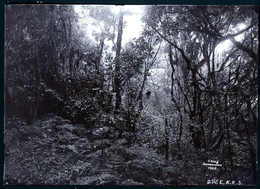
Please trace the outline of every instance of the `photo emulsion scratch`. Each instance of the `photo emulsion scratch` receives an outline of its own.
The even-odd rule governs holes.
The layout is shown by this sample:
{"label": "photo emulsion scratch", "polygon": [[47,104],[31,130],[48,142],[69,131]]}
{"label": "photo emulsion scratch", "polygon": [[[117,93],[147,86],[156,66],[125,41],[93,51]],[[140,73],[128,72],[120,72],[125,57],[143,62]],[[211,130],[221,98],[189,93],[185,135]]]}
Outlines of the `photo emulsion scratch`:
{"label": "photo emulsion scratch", "polygon": [[258,7],[250,6],[145,6],[81,5],[14,4],[5,6],[5,78],[4,179],[4,185],[153,185],[189,186],[208,185],[222,185],[243,186],[256,185],[257,171],[257,159],[258,87],[257,83],[259,54],[258,47]]}

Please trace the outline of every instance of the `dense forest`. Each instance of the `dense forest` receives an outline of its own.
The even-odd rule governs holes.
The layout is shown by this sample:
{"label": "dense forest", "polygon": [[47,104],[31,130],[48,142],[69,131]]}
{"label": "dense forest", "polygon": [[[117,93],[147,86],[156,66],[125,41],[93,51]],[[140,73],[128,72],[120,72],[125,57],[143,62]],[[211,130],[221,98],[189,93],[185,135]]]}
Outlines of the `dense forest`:
{"label": "dense forest", "polygon": [[[224,185],[256,185],[257,165],[258,82],[258,18],[259,8],[252,6],[142,6],[142,31],[139,36],[124,43],[124,35],[127,29],[127,17],[134,14],[128,6],[102,6],[79,5],[8,5],[5,9],[5,129],[4,137],[5,155],[4,184],[69,184],[104,185],[203,185],[211,184]],[[84,27],[79,23],[82,19],[87,23]]]}

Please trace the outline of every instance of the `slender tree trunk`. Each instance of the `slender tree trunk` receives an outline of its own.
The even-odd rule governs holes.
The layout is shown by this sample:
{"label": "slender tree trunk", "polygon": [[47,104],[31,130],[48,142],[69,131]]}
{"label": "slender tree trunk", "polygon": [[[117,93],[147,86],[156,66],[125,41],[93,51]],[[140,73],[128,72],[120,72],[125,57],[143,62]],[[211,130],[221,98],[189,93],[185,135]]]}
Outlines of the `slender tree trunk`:
{"label": "slender tree trunk", "polygon": [[[253,182],[256,183],[257,174],[256,171],[257,168],[256,163],[256,150],[254,146],[251,141],[251,136],[249,130],[249,124],[245,124],[246,128],[247,137],[247,141],[249,146],[249,150],[250,158],[253,174]],[[247,105],[248,112],[250,112],[252,116],[254,121],[253,120],[253,125],[250,127],[257,127],[257,118],[254,113],[252,109],[251,110],[251,105],[249,101],[248,100]]]}
{"label": "slender tree trunk", "polygon": [[73,64],[74,54],[73,50],[74,52],[73,48],[70,49],[69,58],[69,72],[72,77],[73,74]]}
{"label": "slender tree trunk", "polygon": [[203,146],[206,151],[207,148],[207,142],[204,128],[203,124],[204,120],[203,111],[201,101],[202,103],[201,98],[201,92],[202,91],[198,90],[198,102],[197,100],[198,106],[199,118],[199,122],[201,126],[202,138],[202,148]]}
{"label": "slender tree trunk", "polygon": [[171,75],[171,96],[172,98],[174,94],[173,93],[174,79],[174,73],[175,71],[174,66],[174,62],[172,56],[172,52],[171,45],[169,45],[169,53],[168,51],[169,60],[171,67],[172,70]]}
{"label": "slender tree trunk", "polygon": [[214,97],[212,96],[210,97],[211,111],[210,130],[208,137],[208,144],[211,144],[212,142],[212,136],[215,123],[215,109],[212,105],[214,101]]}
{"label": "slender tree trunk", "polygon": [[99,54],[98,61],[96,65],[96,71],[98,75],[100,71],[100,67],[102,58],[103,51],[104,43],[105,38],[103,36],[102,39],[100,41]]}
{"label": "slender tree trunk", "polygon": [[168,125],[168,121],[166,117],[165,119],[165,159],[168,160],[169,158],[169,138]]}
{"label": "slender tree trunk", "polygon": [[196,74],[194,70],[192,70],[192,75],[193,91],[193,99],[192,97],[193,101],[193,107],[192,116],[191,114],[192,119],[196,120],[197,108],[197,89],[196,78]]}
{"label": "slender tree trunk", "polygon": [[251,136],[249,130],[249,124],[245,119],[243,116],[243,114],[241,114],[241,117],[246,129],[247,141],[249,149],[249,152],[251,167],[253,175],[252,174],[253,178],[252,178],[254,183],[256,183],[257,179],[257,167],[256,162],[257,158],[256,153],[256,149],[252,143],[251,140]]}
{"label": "slender tree trunk", "polygon": [[123,13],[124,12],[120,11],[119,21],[118,28],[117,45],[116,51],[115,64],[115,69],[114,86],[114,90],[116,94],[115,111],[116,115],[117,114],[121,104],[121,96],[120,92],[121,90],[120,73],[120,61],[119,56],[120,58],[121,45],[123,29]]}
{"label": "slender tree trunk", "polygon": [[39,103],[40,93],[40,79],[39,62],[39,57],[38,59],[39,53],[38,48],[36,44],[34,44],[33,49],[34,47],[33,53],[34,51],[35,61],[34,65],[35,77],[35,81],[34,85],[35,91],[35,102],[31,105],[33,106],[32,108],[32,112],[30,113],[32,113],[31,117],[32,115],[30,122],[32,122],[37,118],[38,114]]}
{"label": "slender tree trunk", "polygon": [[[99,57],[98,64],[96,69],[97,71],[98,76],[99,74],[100,82],[100,88],[103,89],[104,85],[105,78],[104,77],[104,71],[102,70],[100,70],[100,65],[101,67],[102,61],[101,63],[103,53],[104,45],[104,41],[105,39],[102,35],[102,38],[100,42],[100,48]],[[101,72],[103,73],[100,73]]]}
{"label": "slender tree trunk", "polygon": [[137,102],[139,102],[138,106],[139,104],[139,111],[140,113],[143,109],[143,93],[145,85],[147,78],[147,72],[145,69],[144,76],[142,83],[141,88],[137,97]]}

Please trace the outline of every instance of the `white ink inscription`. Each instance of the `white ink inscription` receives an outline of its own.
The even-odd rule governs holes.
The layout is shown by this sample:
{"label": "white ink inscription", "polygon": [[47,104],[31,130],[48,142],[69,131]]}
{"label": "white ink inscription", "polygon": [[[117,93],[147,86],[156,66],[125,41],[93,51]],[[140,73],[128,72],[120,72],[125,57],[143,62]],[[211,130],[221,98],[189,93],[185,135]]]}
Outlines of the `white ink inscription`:
{"label": "white ink inscription", "polygon": [[209,179],[207,180],[207,184],[216,185],[242,185],[242,182],[239,180],[227,180],[212,178],[214,179]]}

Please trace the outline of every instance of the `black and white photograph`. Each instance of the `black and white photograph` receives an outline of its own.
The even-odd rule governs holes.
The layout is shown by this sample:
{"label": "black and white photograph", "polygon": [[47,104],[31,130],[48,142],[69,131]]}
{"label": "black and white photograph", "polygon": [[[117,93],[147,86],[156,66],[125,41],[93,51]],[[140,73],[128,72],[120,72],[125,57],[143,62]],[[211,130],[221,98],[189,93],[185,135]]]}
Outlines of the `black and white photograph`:
{"label": "black and white photograph", "polygon": [[258,27],[259,7],[250,5],[128,5],[54,4],[6,4],[5,8],[4,43],[4,164],[3,181],[4,185],[65,185],[172,186],[230,186],[256,186],[258,170],[257,151],[258,123],[258,72],[259,54]]}

